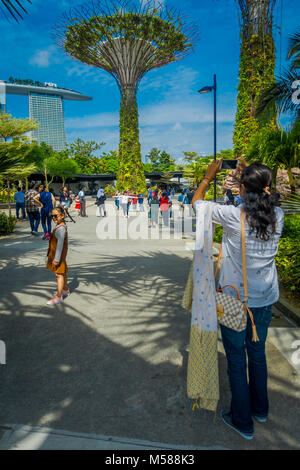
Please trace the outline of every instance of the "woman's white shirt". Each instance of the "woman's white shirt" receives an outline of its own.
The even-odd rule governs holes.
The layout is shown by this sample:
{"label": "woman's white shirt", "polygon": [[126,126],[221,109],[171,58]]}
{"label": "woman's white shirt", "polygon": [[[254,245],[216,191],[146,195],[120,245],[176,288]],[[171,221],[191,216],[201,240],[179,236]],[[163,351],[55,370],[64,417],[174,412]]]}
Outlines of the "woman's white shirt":
{"label": "woman's white shirt", "polygon": [[121,197],[120,195],[120,200],[121,204],[127,204],[128,202],[129,196],[122,195]]}
{"label": "woman's white shirt", "polygon": [[[246,253],[248,296],[248,303],[249,307],[260,307],[270,305],[276,302],[279,298],[279,291],[277,273],[275,263],[275,259],[278,249],[278,243],[282,232],[284,221],[284,213],[280,208],[276,207],[276,228],[275,232],[267,242],[256,238],[255,231],[251,233],[247,221],[245,225]],[[223,226],[222,253],[219,282],[221,287],[229,284],[233,284],[239,288],[242,301],[244,297],[241,243],[241,213],[242,205],[236,207],[231,205],[229,206],[215,203],[212,212],[212,222]],[[231,295],[236,296],[234,289],[230,288],[226,288],[223,292]],[[196,212],[200,204],[204,204],[207,202],[198,200],[194,205]]]}

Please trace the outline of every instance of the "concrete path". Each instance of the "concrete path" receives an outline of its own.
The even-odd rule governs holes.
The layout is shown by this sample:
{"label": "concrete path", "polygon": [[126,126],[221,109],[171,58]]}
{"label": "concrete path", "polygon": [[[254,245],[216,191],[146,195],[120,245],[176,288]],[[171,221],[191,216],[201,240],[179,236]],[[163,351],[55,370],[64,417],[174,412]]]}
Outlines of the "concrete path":
{"label": "concrete path", "polygon": [[209,447],[179,446],[155,442],[145,441],[138,439],[131,439],[119,437],[82,433],[77,433],[61,430],[56,430],[48,428],[28,426],[29,425],[12,425],[5,427],[0,443],[0,450],[94,450],[115,451],[113,450],[124,451],[132,450],[139,451],[186,450],[190,451],[209,450],[229,450],[225,448],[214,446]]}
{"label": "concrete path", "polygon": [[[167,232],[160,233],[160,239],[144,240],[99,240],[96,229],[99,219],[95,217],[95,205],[88,208],[88,218],[79,218],[76,224],[69,224],[70,241],[68,258],[71,295],[64,303],[55,307],[45,306],[56,286],[54,276],[45,269],[47,243],[30,235],[27,224],[20,223],[15,234],[0,240],[1,281],[0,286],[0,338],[5,346],[5,364],[0,364],[0,425],[10,427],[2,432],[1,448],[20,448],[24,445],[35,448],[84,448],[88,445],[106,449],[110,438],[114,439],[113,445],[128,446],[153,445],[195,448],[254,449],[299,449],[299,395],[298,368],[287,358],[280,341],[274,342],[272,334],[267,342],[267,355],[269,367],[270,416],[266,425],[255,424],[255,440],[245,441],[224,425],[219,416],[219,411],[230,406],[230,393],[226,370],[226,361],[221,341],[219,341],[220,399],[217,415],[203,411],[191,411],[191,404],[186,395],[186,379],[190,322],[190,316],[180,305],[192,254],[186,245],[186,240],[166,239]],[[272,324],[278,337],[297,331],[282,318],[276,318]],[[129,224],[135,223],[136,217],[129,217]]]}

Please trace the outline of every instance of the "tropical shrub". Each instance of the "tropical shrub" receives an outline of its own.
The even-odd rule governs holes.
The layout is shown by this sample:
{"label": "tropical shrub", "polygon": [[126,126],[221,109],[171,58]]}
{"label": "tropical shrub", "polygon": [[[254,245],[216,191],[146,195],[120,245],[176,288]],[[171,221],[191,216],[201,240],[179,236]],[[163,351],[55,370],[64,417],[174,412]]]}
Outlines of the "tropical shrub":
{"label": "tropical shrub", "polygon": [[279,247],[278,252],[276,259],[276,264],[278,272],[279,279],[281,283],[287,290],[289,292],[294,295],[300,295],[300,264],[299,241],[299,234],[297,238],[282,238],[279,243]]}
{"label": "tropical shrub", "polygon": [[221,243],[222,241],[223,231],[223,227],[220,225],[216,225],[214,236],[214,242],[217,243]]}
{"label": "tropical shrub", "polygon": [[8,216],[4,213],[6,212],[0,212],[0,235],[5,235],[11,233],[15,229],[16,221],[17,221],[16,217],[12,216]]}
{"label": "tropical shrub", "polygon": [[285,216],[283,232],[282,233],[282,238],[293,238],[299,241],[300,237],[300,214],[295,214],[291,215],[287,215]]}
{"label": "tropical shrub", "polygon": [[4,203],[8,202],[9,196],[10,196],[10,201],[14,203],[13,192],[14,191],[10,192],[10,195],[9,194],[7,190],[8,189],[4,189],[0,190],[0,203]]}
{"label": "tropical shrub", "polygon": [[294,296],[300,296],[300,254],[299,250],[300,230],[300,214],[295,214],[291,215],[286,215],[285,218],[284,227],[281,240],[280,238],[278,253],[276,259],[276,263],[279,279],[282,285],[288,292]]}

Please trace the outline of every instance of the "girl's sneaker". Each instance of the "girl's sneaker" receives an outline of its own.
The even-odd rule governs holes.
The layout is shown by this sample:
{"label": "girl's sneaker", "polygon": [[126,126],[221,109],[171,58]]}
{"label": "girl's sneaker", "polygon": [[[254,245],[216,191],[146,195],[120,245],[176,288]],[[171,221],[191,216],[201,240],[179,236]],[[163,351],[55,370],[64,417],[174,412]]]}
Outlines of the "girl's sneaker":
{"label": "girl's sneaker", "polygon": [[60,298],[56,295],[54,295],[52,299],[47,302],[47,305],[51,305],[52,306],[58,304],[63,303],[63,298]]}
{"label": "girl's sneaker", "polygon": [[42,238],[43,240],[47,239],[48,233],[45,233]]}

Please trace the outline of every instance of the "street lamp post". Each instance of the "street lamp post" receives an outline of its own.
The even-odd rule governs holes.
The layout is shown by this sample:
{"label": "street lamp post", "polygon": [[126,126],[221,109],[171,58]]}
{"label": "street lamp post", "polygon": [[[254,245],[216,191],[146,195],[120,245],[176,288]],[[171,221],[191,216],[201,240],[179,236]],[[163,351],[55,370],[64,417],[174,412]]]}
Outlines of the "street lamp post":
{"label": "street lamp post", "polygon": [[[216,93],[217,89],[216,74],[214,74],[214,82],[212,86],[206,86],[197,91],[201,94],[211,92],[213,89],[214,93],[214,161],[216,161],[216,144],[217,140],[216,125]],[[216,202],[216,195],[217,181],[215,176],[214,181],[214,202]]]}

